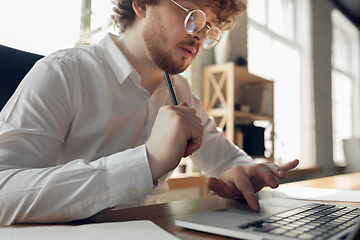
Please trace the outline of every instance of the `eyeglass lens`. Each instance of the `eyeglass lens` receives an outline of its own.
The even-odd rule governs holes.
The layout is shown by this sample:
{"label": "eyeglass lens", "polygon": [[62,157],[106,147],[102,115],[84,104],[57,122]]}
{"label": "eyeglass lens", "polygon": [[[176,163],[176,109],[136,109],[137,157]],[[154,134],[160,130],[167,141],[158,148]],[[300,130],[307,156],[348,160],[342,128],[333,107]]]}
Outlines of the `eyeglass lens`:
{"label": "eyeglass lens", "polygon": [[204,47],[207,49],[213,47],[220,41],[220,37],[221,33],[219,29],[215,28],[213,28],[208,31],[206,39],[204,43]]}
{"label": "eyeglass lens", "polygon": [[199,11],[193,10],[195,11],[190,12],[187,17],[186,22],[185,29],[186,27],[187,32],[191,34],[199,32],[202,28],[203,27],[206,20],[206,16]]}
{"label": "eyeglass lens", "polygon": [[[192,10],[187,16],[185,20],[185,27],[186,31],[190,34],[193,34],[198,32],[204,27],[206,20],[206,16],[202,11],[198,10]],[[221,33],[219,29],[217,28],[210,28],[208,32],[207,33],[207,37],[204,43],[204,47],[208,49],[214,46],[219,42]]]}

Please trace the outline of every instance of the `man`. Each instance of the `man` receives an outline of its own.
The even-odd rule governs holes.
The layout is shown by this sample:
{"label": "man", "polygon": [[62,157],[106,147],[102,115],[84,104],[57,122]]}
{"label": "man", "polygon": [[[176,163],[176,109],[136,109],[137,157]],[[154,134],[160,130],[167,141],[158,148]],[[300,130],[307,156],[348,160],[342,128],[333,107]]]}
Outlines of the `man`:
{"label": "man", "polygon": [[[177,0],[161,0],[150,2],[135,0],[131,1],[115,1],[116,5],[114,18],[122,33],[120,37],[108,35],[97,45],[78,47],[58,52],[46,57],[34,66],[2,111],[0,117],[0,224],[4,225],[25,222],[65,222],[89,217],[104,209],[116,207],[127,207],[156,203],[157,197],[168,190],[166,181],[170,173],[179,163],[182,157],[191,155],[191,160],[208,177],[207,186],[222,197],[245,197],[251,208],[256,211],[260,209],[255,193],[265,186],[278,187],[277,178],[285,178],[287,171],[297,166],[298,159],[278,168],[274,163],[254,164],[247,154],[227,141],[203,108],[198,98],[192,95],[187,81],[177,74],[186,69],[202,47],[212,47],[219,39],[218,28],[232,27],[234,15],[244,11],[244,5],[240,1]],[[182,103],[173,107],[164,80],[164,71],[170,72],[177,99]]]}

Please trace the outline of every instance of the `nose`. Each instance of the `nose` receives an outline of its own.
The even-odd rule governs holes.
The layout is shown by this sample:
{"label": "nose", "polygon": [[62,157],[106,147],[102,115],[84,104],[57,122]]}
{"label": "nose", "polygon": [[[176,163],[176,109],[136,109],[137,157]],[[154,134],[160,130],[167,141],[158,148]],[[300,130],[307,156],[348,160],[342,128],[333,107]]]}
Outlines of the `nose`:
{"label": "nose", "polygon": [[206,40],[206,32],[207,34],[206,26],[204,26],[200,31],[194,34],[190,35],[191,37],[195,39],[197,43],[201,43],[201,45],[203,45],[205,40]]}

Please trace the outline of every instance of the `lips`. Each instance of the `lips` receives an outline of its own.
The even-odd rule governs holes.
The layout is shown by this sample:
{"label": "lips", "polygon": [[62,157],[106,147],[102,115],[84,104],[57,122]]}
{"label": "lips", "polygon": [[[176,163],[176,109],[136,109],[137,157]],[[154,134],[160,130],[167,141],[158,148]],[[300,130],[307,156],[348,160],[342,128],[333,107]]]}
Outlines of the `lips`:
{"label": "lips", "polygon": [[196,53],[196,49],[192,47],[180,47],[182,51],[186,57],[186,58],[190,58]]}
{"label": "lips", "polygon": [[183,48],[189,52],[189,53],[193,54],[195,51],[195,49],[193,48],[188,48],[190,47],[186,48],[187,47]]}

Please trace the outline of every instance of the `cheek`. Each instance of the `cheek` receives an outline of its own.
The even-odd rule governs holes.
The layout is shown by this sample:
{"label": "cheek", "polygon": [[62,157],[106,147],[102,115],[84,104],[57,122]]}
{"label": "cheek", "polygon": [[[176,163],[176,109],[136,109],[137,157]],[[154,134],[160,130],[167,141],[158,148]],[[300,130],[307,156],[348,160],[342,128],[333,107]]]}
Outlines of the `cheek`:
{"label": "cheek", "polygon": [[161,17],[163,26],[166,30],[167,35],[171,35],[171,37],[176,36],[182,37],[187,36],[184,25],[185,16],[183,16],[177,13],[172,12],[168,12]]}

